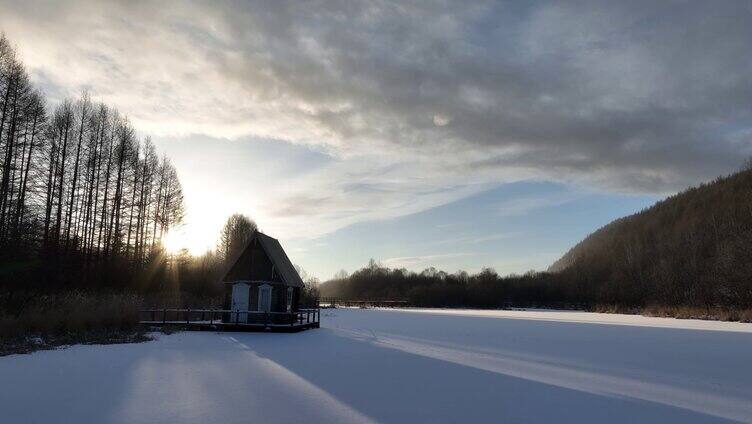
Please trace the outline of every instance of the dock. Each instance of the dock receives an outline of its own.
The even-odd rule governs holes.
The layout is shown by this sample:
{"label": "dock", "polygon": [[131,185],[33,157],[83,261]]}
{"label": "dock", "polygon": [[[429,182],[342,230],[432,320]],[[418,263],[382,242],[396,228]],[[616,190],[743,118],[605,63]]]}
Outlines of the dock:
{"label": "dock", "polygon": [[320,312],[319,308],[302,309],[292,312],[266,312],[216,309],[164,309],[145,309],[139,311],[139,323],[149,327],[172,328],[201,331],[241,331],[296,332],[320,327]]}

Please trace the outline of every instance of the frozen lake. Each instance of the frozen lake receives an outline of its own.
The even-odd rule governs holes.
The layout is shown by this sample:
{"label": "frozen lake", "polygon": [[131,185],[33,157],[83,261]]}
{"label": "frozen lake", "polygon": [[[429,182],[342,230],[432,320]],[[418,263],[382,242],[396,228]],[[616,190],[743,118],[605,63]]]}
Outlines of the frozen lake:
{"label": "frozen lake", "polygon": [[128,345],[84,346],[0,358],[0,423],[289,423],[384,422],[388,423],[481,422],[752,422],[752,325],[569,312],[438,310],[371,310],[341,309],[322,311],[322,329],[293,334],[185,332],[161,337],[155,342]]}

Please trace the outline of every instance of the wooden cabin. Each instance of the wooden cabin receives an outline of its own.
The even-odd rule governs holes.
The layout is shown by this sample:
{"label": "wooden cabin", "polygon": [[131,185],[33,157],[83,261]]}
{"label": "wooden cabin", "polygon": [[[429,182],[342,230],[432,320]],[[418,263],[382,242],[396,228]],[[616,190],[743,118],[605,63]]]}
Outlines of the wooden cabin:
{"label": "wooden cabin", "polygon": [[230,266],[221,280],[224,287],[224,309],[234,311],[223,316],[223,322],[240,323],[255,323],[266,322],[276,324],[287,324],[296,319],[303,282],[301,278],[277,239],[256,231],[234,261],[230,261]]}

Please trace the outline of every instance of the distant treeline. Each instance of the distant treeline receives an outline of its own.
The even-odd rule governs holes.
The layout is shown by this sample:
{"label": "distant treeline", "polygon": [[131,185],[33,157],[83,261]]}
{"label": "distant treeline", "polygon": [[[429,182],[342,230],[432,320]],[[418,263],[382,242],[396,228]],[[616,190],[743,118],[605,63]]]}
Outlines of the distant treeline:
{"label": "distant treeline", "polygon": [[418,273],[402,269],[392,269],[382,266],[372,259],[368,265],[348,276],[342,275],[335,279],[322,283],[319,287],[320,296],[354,300],[391,299],[407,300],[410,305],[425,307],[469,307],[492,308],[517,306],[589,307],[574,293],[569,291],[554,274],[529,272],[523,275],[500,276],[492,268],[486,268],[476,274],[469,274],[463,271],[451,274],[431,268]]}
{"label": "distant treeline", "polygon": [[463,272],[449,274],[431,268],[419,273],[381,267],[374,261],[349,276],[342,274],[320,286],[321,296],[357,299],[407,299],[412,305],[444,307],[564,306],[621,310],[638,310],[650,307],[748,310],[752,308],[752,169],[748,166],[740,172],[682,192],[634,215],[617,220],[593,233],[567,253],[546,272],[501,277],[489,268],[473,276]]}
{"label": "distant treeline", "polygon": [[44,96],[31,83],[23,65],[5,36],[0,36],[0,284],[8,286],[39,287],[119,287],[141,277],[159,274],[160,241],[169,228],[181,222],[183,215],[183,194],[175,169],[166,157],[159,158],[150,139],[140,140],[128,120],[112,107],[92,102],[85,93],[77,101],[64,100],[52,108],[47,107]]}

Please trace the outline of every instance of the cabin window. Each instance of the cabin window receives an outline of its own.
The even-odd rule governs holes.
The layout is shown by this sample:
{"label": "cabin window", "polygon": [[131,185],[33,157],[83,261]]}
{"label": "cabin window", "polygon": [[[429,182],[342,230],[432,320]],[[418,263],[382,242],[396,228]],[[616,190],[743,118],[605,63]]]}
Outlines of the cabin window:
{"label": "cabin window", "polygon": [[292,308],[293,291],[293,287],[288,287],[287,292],[286,308],[287,312],[291,312]]}

